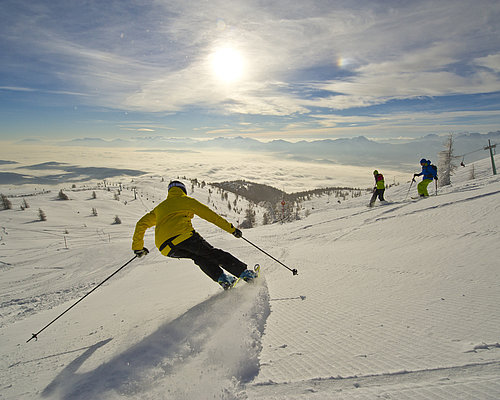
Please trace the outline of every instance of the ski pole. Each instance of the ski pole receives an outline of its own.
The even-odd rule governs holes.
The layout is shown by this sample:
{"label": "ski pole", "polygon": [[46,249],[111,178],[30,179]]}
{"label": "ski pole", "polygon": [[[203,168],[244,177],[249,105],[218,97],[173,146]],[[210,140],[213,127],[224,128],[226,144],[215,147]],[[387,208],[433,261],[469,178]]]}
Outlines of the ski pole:
{"label": "ski pole", "polygon": [[415,181],[415,180],[414,176],[411,181],[410,186],[409,188],[406,196],[405,199],[406,200],[410,192],[410,190],[412,186]]}
{"label": "ski pole", "polygon": [[38,335],[53,323],[61,317],[67,312],[74,307],[80,302],[111,278],[125,267],[135,259],[137,258],[137,254],[134,257],[117,270],[89,292],[72,305],[46,325],[36,333],[32,333],[32,337],[25,343],[27,343],[33,339],[37,340],[38,339]]}
{"label": "ski pole", "polygon": [[292,272],[293,275],[298,275],[298,273],[297,269],[292,269],[287,266],[283,263],[265,251],[260,248],[256,245],[244,237],[241,238],[244,239],[244,240],[266,255]]}

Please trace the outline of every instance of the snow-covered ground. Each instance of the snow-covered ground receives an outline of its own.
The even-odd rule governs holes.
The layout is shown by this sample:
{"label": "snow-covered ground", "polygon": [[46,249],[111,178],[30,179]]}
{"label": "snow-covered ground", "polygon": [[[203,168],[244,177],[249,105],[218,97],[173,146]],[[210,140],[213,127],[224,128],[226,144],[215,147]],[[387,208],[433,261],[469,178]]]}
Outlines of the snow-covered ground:
{"label": "snow-covered ground", "polygon": [[[406,201],[409,182],[387,189],[386,196],[391,204],[367,208],[368,195],[338,203],[326,197],[308,201],[309,216],[292,223],[261,226],[243,231],[245,237],[300,273],[296,276],[248,244],[197,218],[193,224],[208,241],[231,252],[251,265],[261,263],[263,275],[255,285],[241,284],[234,291],[224,292],[189,261],[164,258],[154,248],[152,230],[146,234],[146,246],[153,250],[147,257],[134,261],[41,333],[37,341],[28,339],[134,256],[129,246],[135,222],[161,199],[163,188],[151,179],[137,180],[139,199],[127,188],[116,201],[113,190],[96,189],[97,199],[91,198],[92,190],[66,190],[70,201],[55,200],[59,189],[26,197],[30,209],[20,210],[22,197],[10,198],[14,209],[0,211],[0,399],[412,399],[500,399],[500,245],[500,177],[492,176],[489,158],[474,164],[475,179],[470,179],[471,166],[457,170],[451,186],[439,189],[439,195],[415,202],[409,198],[417,193],[414,185]],[[1,188],[7,194],[36,194],[26,188]],[[195,188],[194,196],[207,203],[208,189]],[[226,201],[212,194],[221,213]],[[38,221],[38,209],[44,210],[48,220]],[[117,214],[123,224],[112,224]],[[226,211],[229,221],[237,216]]]}

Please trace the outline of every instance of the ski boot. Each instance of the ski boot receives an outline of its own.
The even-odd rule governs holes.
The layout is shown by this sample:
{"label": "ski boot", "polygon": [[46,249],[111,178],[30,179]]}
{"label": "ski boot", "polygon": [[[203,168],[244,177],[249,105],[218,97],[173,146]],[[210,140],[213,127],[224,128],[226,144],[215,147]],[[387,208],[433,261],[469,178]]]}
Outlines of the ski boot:
{"label": "ski boot", "polygon": [[219,277],[217,282],[219,283],[224,290],[227,290],[233,287],[234,283],[235,283],[236,279],[234,276],[230,275],[228,275],[223,272]]}
{"label": "ski boot", "polygon": [[252,270],[247,269],[243,271],[239,277],[239,279],[243,279],[244,281],[250,283],[251,281],[252,283],[254,279],[258,277],[258,273],[256,271],[252,271]]}

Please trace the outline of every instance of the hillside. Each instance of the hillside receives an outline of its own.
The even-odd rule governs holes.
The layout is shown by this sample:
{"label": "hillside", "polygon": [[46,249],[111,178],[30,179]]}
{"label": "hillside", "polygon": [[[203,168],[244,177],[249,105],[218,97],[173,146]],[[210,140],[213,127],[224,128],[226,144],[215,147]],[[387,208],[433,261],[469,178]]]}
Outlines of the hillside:
{"label": "hillside", "polygon": [[[307,399],[500,399],[500,312],[500,281],[499,270],[500,178],[491,175],[489,158],[473,163],[475,179],[471,179],[472,164],[455,172],[451,186],[439,189],[439,195],[418,201],[406,200],[409,182],[386,190],[389,205],[367,208],[368,194],[337,203],[327,195],[308,199],[308,214],[291,223],[266,225],[244,230],[245,237],[300,273],[296,277],[250,245],[197,218],[193,224],[210,243],[231,252],[251,265],[261,263],[263,275],[255,285],[243,284],[228,294],[208,279],[189,261],[164,258],[154,248],[152,230],[146,234],[146,246],[153,250],[146,258],[138,259],[40,334],[38,341],[26,342],[31,336],[131,258],[130,240],[135,222],[163,198],[165,183],[155,176],[143,176],[120,187],[63,188],[71,200],[56,200],[59,187],[25,193],[23,187],[1,187],[13,203],[13,209],[0,211],[0,275],[1,399],[10,399]],[[211,186],[194,185],[194,196],[225,213],[231,222],[241,214],[226,206],[237,198],[217,191]],[[244,210],[249,203],[239,196],[236,208]],[[39,222],[38,209],[44,210],[48,220]],[[23,196],[31,207],[21,211]],[[114,224],[117,214],[122,224]]]}

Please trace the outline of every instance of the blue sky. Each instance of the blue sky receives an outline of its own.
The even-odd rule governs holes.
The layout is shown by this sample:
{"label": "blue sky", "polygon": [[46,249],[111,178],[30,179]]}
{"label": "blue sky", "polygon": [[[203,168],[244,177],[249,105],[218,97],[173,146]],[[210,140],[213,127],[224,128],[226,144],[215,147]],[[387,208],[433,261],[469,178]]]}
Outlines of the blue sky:
{"label": "blue sky", "polygon": [[98,137],[108,139],[151,135],[204,138],[241,135],[262,139],[330,138],[364,136],[371,138],[419,137],[431,133],[500,131],[500,3],[496,0],[386,1],[250,1],[246,0],[222,1],[164,0],[138,1],[33,1],[3,0],[0,15],[0,139]]}

